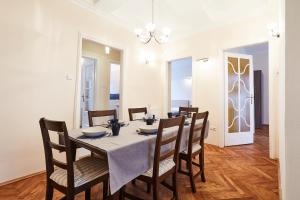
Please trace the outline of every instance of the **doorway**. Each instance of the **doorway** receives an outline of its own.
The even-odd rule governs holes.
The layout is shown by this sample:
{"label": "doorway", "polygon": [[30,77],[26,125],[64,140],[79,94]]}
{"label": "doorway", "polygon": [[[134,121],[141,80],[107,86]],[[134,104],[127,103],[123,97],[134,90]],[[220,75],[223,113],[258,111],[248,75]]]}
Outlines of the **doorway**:
{"label": "doorway", "polygon": [[[88,121],[88,111],[116,109],[117,113],[117,117],[120,118],[120,112],[122,105],[121,91],[122,55],[122,51],[118,49],[98,42],[92,39],[81,38],[80,49],[80,62],[78,71],[77,82],[78,84],[76,97],[77,99],[75,115],[75,127],[85,128],[89,126]],[[104,118],[95,119],[93,123],[97,124],[105,123],[111,118],[107,117],[102,117]]]}
{"label": "doorway", "polygon": [[[234,77],[229,75],[233,73],[229,69],[228,61],[229,57],[225,55],[225,65],[227,71],[225,77],[225,84],[228,89],[230,85],[233,87],[234,82],[238,83],[236,89],[236,93],[242,95],[240,94],[248,90],[243,97],[239,97],[237,106],[229,99],[234,99],[235,95],[232,95],[232,91],[228,90],[225,90],[225,102],[227,98],[228,103],[225,110],[225,132],[225,146],[247,144],[255,142],[255,134],[262,134],[268,137],[269,135],[269,49],[268,42],[234,48],[225,51],[225,54],[229,54],[234,57],[248,57],[249,61],[249,76],[246,70],[238,71],[235,75],[237,78],[236,82]],[[241,130],[243,121],[254,131],[250,132],[250,138],[244,141],[237,137],[238,134],[244,137],[246,134]],[[239,130],[231,131],[232,127]],[[247,111],[250,105],[250,112]],[[241,63],[237,63],[238,67]],[[249,120],[246,119],[250,116]],[[234,123],[234,119],[236,119]]]}
{"label": "doorway", "polygon": [[168,71],[169,77],[169,111],[176,113],[179,111],[179,107],[188,107],[192,106],[192,59],[190,56],[189,58],[185,58],[171,61],[168,63],[169,69],[168,68],[169,72]]}

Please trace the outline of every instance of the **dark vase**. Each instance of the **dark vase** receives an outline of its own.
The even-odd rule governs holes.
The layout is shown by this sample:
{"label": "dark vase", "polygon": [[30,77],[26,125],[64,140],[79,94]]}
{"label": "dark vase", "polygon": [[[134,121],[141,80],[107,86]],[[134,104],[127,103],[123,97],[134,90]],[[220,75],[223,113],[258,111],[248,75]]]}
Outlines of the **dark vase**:
{"label": "dark vase", "polygon": [[118,119],[112,119],[114,120],[110,120],[111,129],[112,129],[113,136],[115,136],[119,135],[119,133],[121,126],[119,122],[118,124]]}
{"label": "dark vase", "polygon": [[154,119],[152,118],[148,118],[150,119],[146,119],[146,124],[148,125],[152,125],[154,123]]}

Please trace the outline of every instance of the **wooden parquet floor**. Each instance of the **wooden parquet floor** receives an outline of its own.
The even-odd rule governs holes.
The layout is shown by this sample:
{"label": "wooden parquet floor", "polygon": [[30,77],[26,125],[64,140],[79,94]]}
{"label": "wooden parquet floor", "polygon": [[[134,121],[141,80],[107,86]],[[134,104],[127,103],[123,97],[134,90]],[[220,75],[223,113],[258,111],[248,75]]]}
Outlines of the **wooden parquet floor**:
{"label": "wooden parquet floor", "polygon": [[[190,200],[201,199],[205,200],[226,199],[233,199],[235,200],[242,199],[248,200],[252,199],[273,200],[279,199],[278,182],[278,166],[277,161],[268,158],[268,129],[256,130],[255,143],[251,145],[246,145],[231,147],[221,148],[211,145],[205,145],[206,154],[205,152],[206,183],[201,183],[200,178],[196,180],[197,193],[192,193],[189,182],[188,177],[183,175],[179,175],[179,191],[180,199],[185,200]],[[0,200],[17,200],[19,199],[34,200],[44,199],[45,187],[45,175],[43,174],[31,178],[0,187]],[[151,195],[147,194],[144,183],[138,182],[136,187],[129,183],[126,187],[126,191],[137,195],[145,199],[151,199]],[[102,199],[101,186],[97,185],[92,189],[92,199]],[[171,199],[172,194],[161,185],[160,190],[161,199]],[[56,191],[54,194],[54,199],[60,199],[63,195]],[[84,199],[84,194],[79,194],[75,199]]]}

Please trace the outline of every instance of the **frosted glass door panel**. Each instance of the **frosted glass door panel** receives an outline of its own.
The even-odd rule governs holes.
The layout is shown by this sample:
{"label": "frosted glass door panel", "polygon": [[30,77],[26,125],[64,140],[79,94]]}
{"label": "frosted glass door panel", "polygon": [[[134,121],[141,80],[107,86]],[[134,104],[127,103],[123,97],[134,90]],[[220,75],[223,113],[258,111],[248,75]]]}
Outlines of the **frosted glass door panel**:
{"label": "frosted glass door panel", "polygon": [[225,62],[226,70],[226,78],[225,76],[226,84],[226,96],[225,100],[226,110],[226,121],[225,146],[227,143],[227,146],[234,145],[244,144],[253,142],[254,122],[254,116],[253,93],[253,75],[252,56],[239,54],[226,54]]}

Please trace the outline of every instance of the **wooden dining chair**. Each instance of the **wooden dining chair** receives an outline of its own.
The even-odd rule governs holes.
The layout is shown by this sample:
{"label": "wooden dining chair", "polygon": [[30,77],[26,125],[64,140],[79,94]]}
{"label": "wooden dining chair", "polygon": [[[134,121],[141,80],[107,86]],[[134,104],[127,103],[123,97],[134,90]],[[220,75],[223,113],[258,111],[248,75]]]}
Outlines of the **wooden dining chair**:
{"label": "wooden dining chair", "polygon": [[129,115],[130,122],[131,121],[138,120],[133,118],[133,114],[140,113],[148,114],[147,113],[147,108],[145,107],[141,107],[143,108],[130,108],[128,109]]}
{"label": "wooden dining chair", "polygon": [[93,118],[104,117],[112,116],[114,119],[117,119],[117,114],[116,110],[101,110],[97,111],[88,111],[88,114],[89,126],[92,127],[94,126],[93,119]]}
{"label": "wooden dining chair", "polygon": [[[178,158],[182,133],[185,119],[184,115],[179,117],[170,119],[161,119],[159,125],[156,141],[155,149],[154,154],[154,162],[153,167],[137,178],[137,179],[145,182],[153,187],[153,200],[161,199],[159,197],[158,185],[161,184],[172,191],[173,191],[173,197],[178,200],[177,182]],[[165,129],[178,126],[178,130],[172,135],[168,137],[164,136]],[[124,188],[122,192],[122,198],[126,197],[130,199],[141,199],[131,194],[124,192]],[[172,185],[170,185],[164,180],[171,176],[172,178]],[[161,147],[168,145],[167,151],[161,152]]]}
{"label": "wooden dining chair", "polygon": [[[195,194],[196,190],[194,179],[198,177],[197,176],[201,175],[202,182],[206,182],[204,171],[204,139],[207,122],[207,121],[209,113],[207,110],[207,112],[199,113],[194,113],[192,119],[189,136],[188,142],[188,146],[187,150],[184,151],[179,153],[179,168],[178,172],[188,176],[190,177],[190,182],[192,189],[192,190]],[[183,171],[182,168],[181,163],[184,159],[187,163],[187,170],[189,171]],[[193,171],[193,165],[197,166],[200,169],[198,173],[194,174]],[[194,162],[193,159],[194,158],[199,155],[199,163]],[[203,120],[202,123],[197,123],[197,120]]]}
{"label": "wooden dining chair", "polygon": [[[39,122],[41,130],[43,141],[46,165],[47,184],[46,193],[46,200],[52,199],[54,188],[65,194],[64,199],[73,200],[76,194],[85,191],[85,199],[90,199],[91,187],[99,183],[103,182],[103,195],[106,199],[108,191],[108,181],[109,175],[107,162],[93,157],[85,157],[76,161],[75,162],[76,152],[76,148],[69,138],[67,128],[65,122],[59,121],[53,121],[41,118]],[[55,159],[52,152],[53,148],[55,150],[66,152],[66,163]],[[50,134],[62,134],[64,139],[64,145],[59,144],[52,142]]]}
{"label": "wooden dining chair", "polygon": [[191,113],[198,113],[198,107],[179,107],[179,115],[187,115],[185,116],[189,117],[193,114]]}

